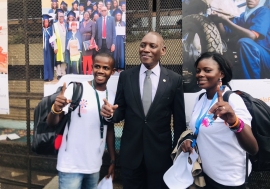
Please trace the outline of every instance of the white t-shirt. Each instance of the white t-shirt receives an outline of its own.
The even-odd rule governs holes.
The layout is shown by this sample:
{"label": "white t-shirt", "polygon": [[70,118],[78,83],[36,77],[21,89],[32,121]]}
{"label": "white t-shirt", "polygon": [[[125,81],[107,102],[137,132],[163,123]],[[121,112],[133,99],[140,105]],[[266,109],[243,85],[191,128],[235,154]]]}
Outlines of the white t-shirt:
{"label": "white t-shirt", "polygon": [[[98,109],[95,92],[91,85],[86,81],[82,82],[83,86],[83,93],[80,104],[75,111],[71,112],[71,121],[69,131],[66,126],[64,133],[61,146],[59,150],[57,161],[57,170],[62,172],[91,174],[99,171],[102,164],[102,158],[104,151],[105,147],[107,130],[107,126],[104,126],[103,140],[101,139],[100,132],[100,122]],[[73,86],[72,84],[67,87],[67,89],[65,92],[65,96],[68,100],[72,98],[73,90]],[[106,98],[106,91],[97,91],[99,95],[100,107],[104,104],[103,99]],[[115,95],[112,91],[108,91],[108,99],[109,103],[113,104],[114,102]],[[63,110],[66,112],[69,110],[67,105]],[[78,116],[78,111],[80,107],[80,111],[81,117]],[[66,142],[66,135],[68,131],[68,139]]]}
{"label": "white t-shirt", "polygon": [[[213,124],[207,127],[202,125],[199,130],[197,141],[199,152],[202,162],[202,167],[204,172],[211,178],[218,183],[227,186],[237,186],[241,185],[245,182],[246,168],[246,153],[241,147],[238,142],[234,132],[233,132],[225,125],[224,121],[218,117],[213,123]],[[229,103],[236,115],[248,125],[251,126],[251,120],[252,118],[243,101],[239,95],[232,93],[229,98]],[[208,100],[205,93],[198,102],[198,97],[197,102],[194,107],[189,126],[195,133],[195,124],[196,120],[200,113],[203,106],[202,115],[208,110],[212,100]],[[249,161],[249,174],[251,171],[251,165]],[[226,87],[225,91],[229,90]],[[217,101],[212,104],[214,104],[218,101]]]}

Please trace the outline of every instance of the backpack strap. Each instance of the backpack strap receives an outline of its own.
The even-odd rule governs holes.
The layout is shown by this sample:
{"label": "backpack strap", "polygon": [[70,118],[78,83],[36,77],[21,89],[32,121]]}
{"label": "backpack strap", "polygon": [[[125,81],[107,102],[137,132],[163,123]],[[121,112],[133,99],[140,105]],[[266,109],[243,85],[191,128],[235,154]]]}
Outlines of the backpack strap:
{"label": "backpack strap", "polygon": [[[248,163],[249,155],[250,154],[246,153],[246,168],[245,173],[246,171],[245,180],[245,184],[247,187],[248,183]],[[235,93],[233,91],[229,90],[230,91],[226,91],[223,96],[223,100],[227,102],[228,102],[229,98],[232,93]]]}
{"label": "backpack strap", "polygon": [[[78,107],[81,100],[81,99],[83,92],[83,88],[82,83],[76,82],[72,82],[69,84],[73,83],[73,91],[72,100],[68,110],[68,112],[65,116],[67,119],[67,129],[69,130],[70,123],[71,119],[71,112],[75,110]],[[67,131],[66,138],[66,143],[68,140],[68,133]],[[79,117],[81,117],[80,112],[80,107],[79,110],[79,114],[78,112]],[[67,145],[66,148],[65,150],[67,150]],[[65,130],[61,131],[64,132],[64,131]]]}
{"label": "backpack strap", "polygon": [[202,99],[200,98],[206,93],[204,92],[199,95],[199,99],[198,100]]}
{"label": "backpack strap", "polygon": [[232,93],[235,93],[233,91],[229,90],[230,91],[226,91],[223,96],[223,100],[226,102],[228,102],[229,98]]}

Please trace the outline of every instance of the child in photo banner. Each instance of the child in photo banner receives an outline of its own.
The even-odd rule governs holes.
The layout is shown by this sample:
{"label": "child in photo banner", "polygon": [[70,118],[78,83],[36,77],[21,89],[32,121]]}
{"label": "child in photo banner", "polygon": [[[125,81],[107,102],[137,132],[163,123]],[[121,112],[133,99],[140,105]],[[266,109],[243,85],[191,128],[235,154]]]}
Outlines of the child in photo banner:
{"label": "child in photo banner", "polygon": [[68,31],[66,40],[67,42],[67,47],[66,45],[68,63],[67,64],[67,73],[70,74],[80,74],[82,73],[81,62],[82,43],[81,35],[77,28],[78,24],[78,21],[73,21],[71,24],[71,29],[72,30]]}

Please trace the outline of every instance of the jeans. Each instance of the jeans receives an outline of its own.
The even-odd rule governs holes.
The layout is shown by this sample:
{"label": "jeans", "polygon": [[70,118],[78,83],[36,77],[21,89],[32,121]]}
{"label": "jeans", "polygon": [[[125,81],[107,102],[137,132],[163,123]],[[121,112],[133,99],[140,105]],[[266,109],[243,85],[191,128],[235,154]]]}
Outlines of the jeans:
{"label": "jeans", "polygon": [[97,187],[98,182],[99,178],[99,172],[90,174],[72,173],[68,173],[60,172],[60,170],[58,174],[59,176],[59,189],[96,189]]}

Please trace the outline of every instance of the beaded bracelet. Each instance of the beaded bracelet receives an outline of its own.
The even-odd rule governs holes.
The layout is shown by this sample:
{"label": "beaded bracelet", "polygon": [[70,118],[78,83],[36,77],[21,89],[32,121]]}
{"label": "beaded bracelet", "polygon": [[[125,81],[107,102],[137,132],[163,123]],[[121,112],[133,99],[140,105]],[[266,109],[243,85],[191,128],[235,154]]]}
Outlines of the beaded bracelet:
{"label": "beaded bracelet", "polygon": [[51,108],[51,113],[54,114],[61,114],[62,113],[62,109],[59,111],[55,111],[54,107],[54,103]]}

